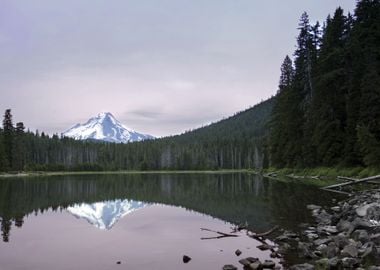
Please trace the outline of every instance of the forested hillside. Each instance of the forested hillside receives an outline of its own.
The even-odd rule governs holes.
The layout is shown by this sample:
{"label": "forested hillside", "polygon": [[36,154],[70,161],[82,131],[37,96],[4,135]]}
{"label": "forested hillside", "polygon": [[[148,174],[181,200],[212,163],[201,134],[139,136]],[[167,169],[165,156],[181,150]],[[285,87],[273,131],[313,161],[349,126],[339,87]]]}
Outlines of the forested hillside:
{"label": "forested hillside", "polygon": [[25,132],[23,123],[17,123],[14,128],[11,111],[7,110],[4,117],[3,128],[0,132],[0,171],[40,170],[48,170],[52,171],[63,170],[159,170],[166,169],[170,170],[179,169],[185,170],[204,169],[226,169],[259,168],[263,166],[264,159],[262,147],[267,128],[266,125],[270,117],[274,99],[269,99],[249,109],[229,118],[202,128],[179,135],[165,138],[134,143],[120,144],[90,141],[78,141],[68,138],[61,138],[57,135],[50,137],[44,134]]}
{"label": "forested hillside", "polygon": [[328,16],[322,28],[317,24],[311,26],[307,13],[302,14],[299,26],[300,31],[297,40],[297,48],[294,54],[294,65],[290,58],[286,57],[281,68],[281,75],[278,93],[271,123],[271,135],[269,140],[271,161],[271,165],[277,167],[285,167],[346,166],[379,166],[380,162],[380,0],[363,0],[358,2],[354,16],[349,14],[345,16],[341,8],[337,8],[333,16]]}

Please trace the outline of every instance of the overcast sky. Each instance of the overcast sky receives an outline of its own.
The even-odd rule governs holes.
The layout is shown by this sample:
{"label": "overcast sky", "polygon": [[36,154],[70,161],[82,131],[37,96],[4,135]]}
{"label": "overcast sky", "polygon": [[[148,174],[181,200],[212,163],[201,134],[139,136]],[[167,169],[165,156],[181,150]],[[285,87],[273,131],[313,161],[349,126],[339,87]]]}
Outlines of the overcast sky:
{"label": "overcast sky", "polygon": [[21,121],[32,130],[38,129],[50,133],[60,133],[79,122],[83,122],[102,111],[108,111],[130,128],[157,136],[176,134],[217,120],[247,108],[274,94],[277,90],[280,66],[286,54],[292,55],[295,48],[298,21],[302,11],[307,11],[312,22],[325,20],[326,16],[340,6],[347,12],[354,10],[355,0],[271,0],[111,0],[0,0],[0,109],[2,114],[7,107],[12,109],[14,122]]}

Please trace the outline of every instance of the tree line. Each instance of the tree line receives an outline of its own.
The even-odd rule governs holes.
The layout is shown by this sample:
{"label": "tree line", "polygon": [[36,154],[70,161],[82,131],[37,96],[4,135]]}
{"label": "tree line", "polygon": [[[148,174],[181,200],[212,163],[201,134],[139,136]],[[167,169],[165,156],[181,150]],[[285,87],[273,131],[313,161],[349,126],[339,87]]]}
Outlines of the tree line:
{"label": "tree line", "polygon": [[153,140],[123,144],[112,143],[97,141],[80,141],[57,135],[50,136],[43,133],[25,131],[23,123],[18,123],[14,127],[11,110],[6,110],[3,122],[3,129],[0,129],[0,171],[90,171],[113,170],[200,170],[261,168],[264,162],[262,145],[265,137],[265,124],[270,115],[273,104],[273,98],[212,125],[179,135]]}
{"label": "tree line", "polygon": [[275,167],[357,166],[379,166],[380,162],[380,0],[362,0],[357,3],[354,15],[344,15],[342,8],[337,8],[333,16],[328,16],[322,27],[318,23],[311,25],[308,16],[305,12],[301,17],[294,61],[287,55],[282,65],[278,92],[270,123],[271,130],[267,145],[271,165]]}

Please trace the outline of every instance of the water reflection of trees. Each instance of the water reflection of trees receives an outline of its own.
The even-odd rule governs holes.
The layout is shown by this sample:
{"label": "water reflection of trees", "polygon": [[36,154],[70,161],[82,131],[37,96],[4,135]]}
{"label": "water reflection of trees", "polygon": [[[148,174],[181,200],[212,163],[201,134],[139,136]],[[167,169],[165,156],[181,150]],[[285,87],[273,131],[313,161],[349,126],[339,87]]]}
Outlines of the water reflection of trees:
{"label": "water reflection of trees", "polygon": [[286,227],[294,226],[295,222],[302,222],[308,214],[305,208],[301,206],[311,202],[315,203],[329,199],[322,196],[312,188],[301,185],[288,184],[264,179],[260,176],[244,174],[200,174],[194,175],[184,174],[178,175],[100,175],[47,177],[20,179],[0,180],[0,207],[1,229],[3,241],[9,241],[10,231],[12,226],[22,227],[24,217],[33,213],[37,215],[50,209],[54,211],[64,209],[71,205],[78,203],[92,203],[100,201],[120,199],[130,199],[140,201],[180,206],[234,223],[247,221],[253,230],[265,230],[277,223]]}

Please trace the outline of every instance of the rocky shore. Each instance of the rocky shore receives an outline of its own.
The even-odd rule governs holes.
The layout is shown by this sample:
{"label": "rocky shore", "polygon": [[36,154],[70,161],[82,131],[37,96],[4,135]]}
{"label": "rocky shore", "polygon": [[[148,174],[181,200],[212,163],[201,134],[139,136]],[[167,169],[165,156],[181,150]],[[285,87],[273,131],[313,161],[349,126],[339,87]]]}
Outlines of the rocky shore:
{"label": "rocky shore", "polygon": [[329,209],[325,209],[317,205],[308,205],[307,207],[315,218],[315,224],[305,225],[301,235],[297,235],[287,232],[276,238],[280,251],[285,252],[293,247],[297,249],[300,258],[304,259],[306,263],[294,265],[288,268],[294,270],[315,269],[319,270],[326,269],[380,269],[380,190],[373,190],[369,191],[364,191],[350,196],[345,200],[340,202],[335,206]]}
{"label": "rocky shore", "polygon": [[[279,269],[281,268],[295,270],[358,269],[380,270],[380,189],[377,190],[364,191],[352,195],[330,208],[326,208],[316,205],[308,205],[307,207],[316,221],[312,224],[301,224],[302,228],[301,233],[297,233],[288,231],[283,231],[275,240],[276,246],[264,245],[259,246],[257,248],[271,250],[271,257],[280,259],[281,266],[271,261],[262,262],[255,258],[249,257],[238,260],[245,270],[256,269]],[[282,255],[298,253],[298,260],[304,263],[288,266]],[[233,265],[225,265],[222,270],[234,270],[239,268]]]}

